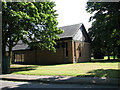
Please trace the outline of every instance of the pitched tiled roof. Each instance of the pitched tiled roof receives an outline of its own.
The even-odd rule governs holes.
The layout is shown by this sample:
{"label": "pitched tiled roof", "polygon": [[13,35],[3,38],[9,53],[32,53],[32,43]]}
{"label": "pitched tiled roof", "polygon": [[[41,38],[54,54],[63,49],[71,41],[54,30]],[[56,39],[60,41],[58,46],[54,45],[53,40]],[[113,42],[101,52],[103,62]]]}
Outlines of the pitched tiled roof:
{"label": "pitched tiled roof", "polygon": [[71,25],[60,27],[60,29],[64,30],[64,33],[57,35],[61,38],[64,38],[73,37],[78,30],[82,24],[81,23],[77,24]]}
{"label": "pitched tiled roof", "polygon": [[[12,50],[26,50],[31,48],[26,44],[22,43],[22,41],[20,40],[17,45],[12,48]],[[9,51],[9,49],[10,48],[6,47],[6,51]]]}
{"label": "pitched tiled roof", "polygon": [[[82,25],[82,23],[80,23],[78,24],[71,25],[60,27],[59,28],[65,31],[64,32],[64,33],[57,35],[61,38],[66,38],[73,37]],[[17,45],[13,47],[13,50],[25,50],[30,49],[27,44],[22,43],[22,41],[20,40]],[[6,48],[6,51],[8,51],[8,48]]]}

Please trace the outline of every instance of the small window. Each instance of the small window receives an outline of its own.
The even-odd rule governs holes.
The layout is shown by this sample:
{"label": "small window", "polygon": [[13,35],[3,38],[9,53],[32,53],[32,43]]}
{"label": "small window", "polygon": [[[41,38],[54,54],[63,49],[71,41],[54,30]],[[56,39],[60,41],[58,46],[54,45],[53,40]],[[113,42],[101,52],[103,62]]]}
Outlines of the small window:
{"label": "small window", "polygon": [[79,57],[81,57],[81,50],[80,43],[78,47],[79,53]]}
{"label": "small window", "polygon": [[14,63],[23,63],[24,61],[24,54],[22,53],[15,53],[14,56]]}
{"label": "small window", "polygon": [[74,41],[74,55],[76,58],[76,43]]}
{"label": "small window", "polygon": [[68,43],[66,41],[65,46],[65,56],[68,57]]}

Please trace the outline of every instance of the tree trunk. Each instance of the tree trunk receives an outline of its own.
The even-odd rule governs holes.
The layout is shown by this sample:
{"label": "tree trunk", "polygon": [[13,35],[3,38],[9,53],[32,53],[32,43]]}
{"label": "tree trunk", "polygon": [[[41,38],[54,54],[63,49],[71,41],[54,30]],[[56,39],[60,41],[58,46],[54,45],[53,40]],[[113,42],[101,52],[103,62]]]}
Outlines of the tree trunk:
{"label": "tree trunk", "polygon": [[5,56],[6,56],[6,47],[4,43],[2,46],[2,55]]}
{"label": "tree trunk", "polygon": [[110,60],[110,56],[109,51],[108,49],[108,60]]}
{"label": "tree trunk", "polygon": [[113,51],[113,58],[115,61],[115,51]]}
{"label": "tree trunk", "polygon": [[107,57],[108,55],[108,60],[110,60],[110,50],[109,49],[111,48],[107,48],[107,55],[108,53]]}
{"label": "tree trunk", "polygon": [[10,64],[12,64],[12,46],[9,46],[9,54],[10,60]]}
{"label": "tree trunk", "polygon": [[7,44],[6,45],[7,39],[6,38],[2,40],[2,54],[3,56],[7,56],[6,52],[6,48]]}
{"label": "tree trunk", "polygon": [[110,55],[108,53],[108,60],[110,60]]}

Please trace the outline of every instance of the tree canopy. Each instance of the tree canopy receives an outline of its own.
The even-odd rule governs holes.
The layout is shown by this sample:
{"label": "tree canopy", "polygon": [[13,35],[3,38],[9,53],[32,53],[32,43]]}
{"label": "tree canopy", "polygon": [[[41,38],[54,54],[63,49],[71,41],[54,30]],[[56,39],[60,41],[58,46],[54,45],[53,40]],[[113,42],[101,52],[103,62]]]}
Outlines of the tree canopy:
{"label": "tree canopy", "polygon": [[3,55],[5,55],[5,53],[6,45],[9,49],[10,62],[12,59],[12,48],[17,44],[19,40],[22,40],[22,42],[27,44],[31,47],[38,48],[42,50],[44,49],[48,50],[52,50],[55,52],[54,44],[55,46],[56,42],[54,41],[59,39],[58,34],[64,33],[63,32],[63,31],[57,27],[58,23],[56,19],[57,19],[58,14],[56,14],[56,10],[54,10],[55,3],[50,1],[46,1],[48,2],[2,2],[2,47]]}
{"label": "tree canopy", "polygon": [[5,51],[5,47],[8,46],[10,52],[10,49],[16,45],[19,40],[21,40],[29,45],[30,45],[34,42],[39,42],[36,44],[34,43],[34,46],[36,46],[42,49],[52,50],[56,50],[55,49],[53,46],[56,44],[55,40],[60,38],[56,35],[63,33],[63,31],[57,27],[58,21],[57,23],[56,17],[57,19],[58,14],[56,14],[56,10],[53,9],[55,5],[55,3],[53,2],[2,2],[2,40],[3,52]]}
{"label": "tree canopy", "polygon": [[120,44],[120,24],[119,26],[120,22],[120,3],[116,2],[87,2],[87,9],[86,7],[87,12],[92,13],[94,13],[94,15],[90,17],[90,20],[88,21],[93,21],[91,28],[89,28],[89,34],[92,40],[93,51],[97,49],[105,50],[103,51],[105,52],[106,50],[109,55],[112,50],[114,54],[117,53],[118,55],[118,47]]}

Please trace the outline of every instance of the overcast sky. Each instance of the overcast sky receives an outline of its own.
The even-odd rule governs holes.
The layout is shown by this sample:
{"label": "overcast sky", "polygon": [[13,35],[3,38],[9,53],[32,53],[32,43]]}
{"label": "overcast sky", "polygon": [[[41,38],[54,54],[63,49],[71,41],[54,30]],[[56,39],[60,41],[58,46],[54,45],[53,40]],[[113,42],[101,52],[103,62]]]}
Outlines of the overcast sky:
{"label": "overcast sky", "polygon": [[57,10],[57,14],[59,14],[58,19],[57,19],[59,23],[58,27],[69,25],[80,23],[83,23],[84,24],[86,29],[88,29],[91,25],[92,24],[88,22],[90,17],[90,14],[86,12],[86,11],[85,9],[87,0],[51,0],[53,1],[57,4],[56,5],[54,9]]}

